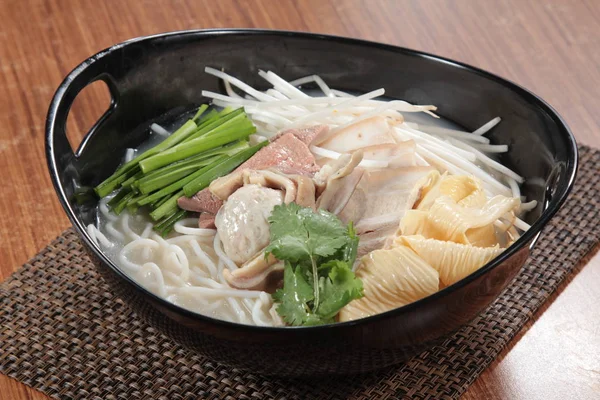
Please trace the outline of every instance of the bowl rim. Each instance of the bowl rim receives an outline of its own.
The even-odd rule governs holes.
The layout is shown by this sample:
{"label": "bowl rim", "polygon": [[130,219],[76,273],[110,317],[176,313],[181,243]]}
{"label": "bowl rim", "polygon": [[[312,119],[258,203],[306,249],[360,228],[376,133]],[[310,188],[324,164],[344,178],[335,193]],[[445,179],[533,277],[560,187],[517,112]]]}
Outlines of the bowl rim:
{"label": "bowl rim", "polygon": [[[325,34],[282,30],[235,28],[229,29],[204,29],[175,31],[137,37],[118,43],[91,56],[79,64],[66,76],[57,89],[50,104],[47,116],[45,137],[47,162],[52,182],[61,204],[73,226],[87,247],[121,279],[126,281],[156,304],[173,312],[192,319],[198,319],[207,324],[218,325],[227,328],[240,329],[265,333],[277,333],[320,332],[324,330],[342,329],[369,324],[375,321],[400,316],[441,298],[471,283],[494,269],[524,247],[538,238],[542,230],[563,205],[573,186],[578,166],[578,149],[574,136],[564,120],[546,101],[527,89],[509,80],[468,64],[429,53],[398,46],[366,40]],[[407,305],[378,314],[356,320],[315,326],[257,326],[225,321],[198,313],[176,305],[149,291],[120,269],[99,247],[90,237],[85,227],[76,216],[60,183],[53,143],[56,127],[56,115],[60,103],[71,83],[90,66],[115,51],[124,47],[152,40],[179,37],[192,37],[200,39],[225,35],[297,37],[315,40],[320,40],[370,48],[376,48],[445,64],[453,68],[463,69],[487,79],[497,82],[516,93],[529,103],[535,104],[551,118],[567,143],[566,187],[562,188],[527,232],[498,256],[465,278],[430,295]],[[81,141],[85,143],[90,133]]]}

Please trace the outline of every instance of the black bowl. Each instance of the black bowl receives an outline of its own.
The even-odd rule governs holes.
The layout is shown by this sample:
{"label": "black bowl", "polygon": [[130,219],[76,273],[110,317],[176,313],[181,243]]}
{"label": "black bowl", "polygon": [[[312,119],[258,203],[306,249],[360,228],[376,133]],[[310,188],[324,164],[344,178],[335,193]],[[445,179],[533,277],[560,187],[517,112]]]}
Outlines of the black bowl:
{"label": "black bowl", "polygon": [[[136,39],[116,45],[89,58],[71,72],[57,90],[49,109],[46,128],[46,147],[49,170],[60,201],[95,264],[119,296],[154,326],[177,342],[223,363],[261,373],[296,376],[329,373],[360,373],[398,363],[425,349],[474,318],[496,298],[520,269],[539,233],[564,202],[574,180],[577,162],[576,142],[564,122],[550,106],[529,91],[496,76],[464,64],[407,49],[352,39],[301,33],[253,30],[213,30],[177,32]],[[528,179],[522,190],[529,199],[537,199],[540,205],[526,216],[532,228],[496,259],[463,280],[413,304],[362,320],[318,327],[271,328],[248,326],[220,321],[182,309],[152,294],[127,277],[90,239],[84,227],[95,219],[94,204],[79,205],[72,199],[77,187],[96,185],[112,173],[128,148],[137,146],[148,137],[148,122],[160,117],[169,118],[207,100],[199,95],[202,89],[220,91],[218,80],[202,72],[206,65],[221,68],[260,88],[265,86],[256,76],[259,69],[272,70],[290,80],[318,72],[332,87],[360,93],[384,86],[388,96],[419,104],[436,104],[442,116],[471,130],[499,115],[503,122],[489,135],[494,143],[509,144],[510,150],[501,160]],[[107,83],[113,98],[110,108],[93,127],[75,153],[71,148],[65,133],[67,116],[73,100],[85,86],[98,79]]]}

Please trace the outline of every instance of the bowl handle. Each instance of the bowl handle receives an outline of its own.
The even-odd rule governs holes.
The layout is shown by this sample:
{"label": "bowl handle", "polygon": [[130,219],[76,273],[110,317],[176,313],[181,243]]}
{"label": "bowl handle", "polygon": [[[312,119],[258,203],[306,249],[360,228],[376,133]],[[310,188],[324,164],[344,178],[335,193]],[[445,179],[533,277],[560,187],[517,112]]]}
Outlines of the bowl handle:
{"label": "bowl handle", "polygon": [[[74,189],[74,182],[79,182],[78,170],[75,166],[89,139],[109,118],[115,111],[118,106],[119,92],[113,78],[105,69],[106,63],[98,63],[92,58],[85,61],[72,71],[63,81],[57,90],[50,105],[46,121],[45,144],[45,149],[48,168],[53,185],[61,202],[67,211],[67,214],[76,227],[81,223],[72,217],[73,212],[69,200],[69,195]],[[72,104],[79,93],[88,85],[98,80],[104,81],[109,89],[111,102],[107,110],[93,126],[79,145],[75,152],[72,148],[66,133],[67,120]]]}
{"label": "bowl handle", "polygon": [[[89,138],[97,131],[116,109],[119,95],[116,84],[113,79],[108,73],[101,71],[94,73],[93,68],[87,68],[81,69],[81,65],[65,78],[65,79],[56,92],[49,110],[46,123],[46,142],[47,150],[54,150],[53,155],[70,153],[77,157],[81,154],[84,149]],[[93,125],[83,139],[76,150],[72,149],[67,137],[66,130],[67,120],[72,104],[79,93],[88,85],[99,80],[103,81],[107,86],[109,90],[111,98],[110,103],[107,109],[99,119]]]}

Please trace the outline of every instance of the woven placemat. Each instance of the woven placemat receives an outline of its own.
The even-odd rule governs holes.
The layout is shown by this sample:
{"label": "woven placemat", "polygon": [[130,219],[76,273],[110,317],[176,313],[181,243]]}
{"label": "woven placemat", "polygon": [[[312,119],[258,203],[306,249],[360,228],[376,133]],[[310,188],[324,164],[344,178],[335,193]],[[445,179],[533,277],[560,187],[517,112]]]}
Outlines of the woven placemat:
{"label": "woven placemat", "polygon": [[175,344],[138,318],[122,301],[113,296],[88,259],[75,233],[71,229],[65,232],[0,286],[0,371],[55,398],[68,399],[237,399],[378,398],[447,399],[459,397],[498,354],[533,314],[600,239],[600,151],[581,146],[580,151],[581,163],[576,185],[567,203],[544,233],[530,260],[508,288],[486,311],[443,343],[398,366],[361,377],[337,377],[318,381],[280,380],[224,367]]}

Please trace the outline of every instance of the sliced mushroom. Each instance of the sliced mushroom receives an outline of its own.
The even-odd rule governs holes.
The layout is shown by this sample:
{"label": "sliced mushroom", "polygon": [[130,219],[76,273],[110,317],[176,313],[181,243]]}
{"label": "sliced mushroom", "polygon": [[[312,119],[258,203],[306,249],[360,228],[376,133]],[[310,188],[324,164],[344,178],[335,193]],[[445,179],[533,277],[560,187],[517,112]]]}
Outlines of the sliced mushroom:
{"label": "sliced mushroom", "polygon": [[250,290],[259,290],[273,293],[277,288],[281,287],[281,283],[283,276],[284,263],[278,260],[270,254],[266,259],[262,250],[253,258],[236,270],[232,271],[225,269],[223,275],[228,284],[234,288]]}

